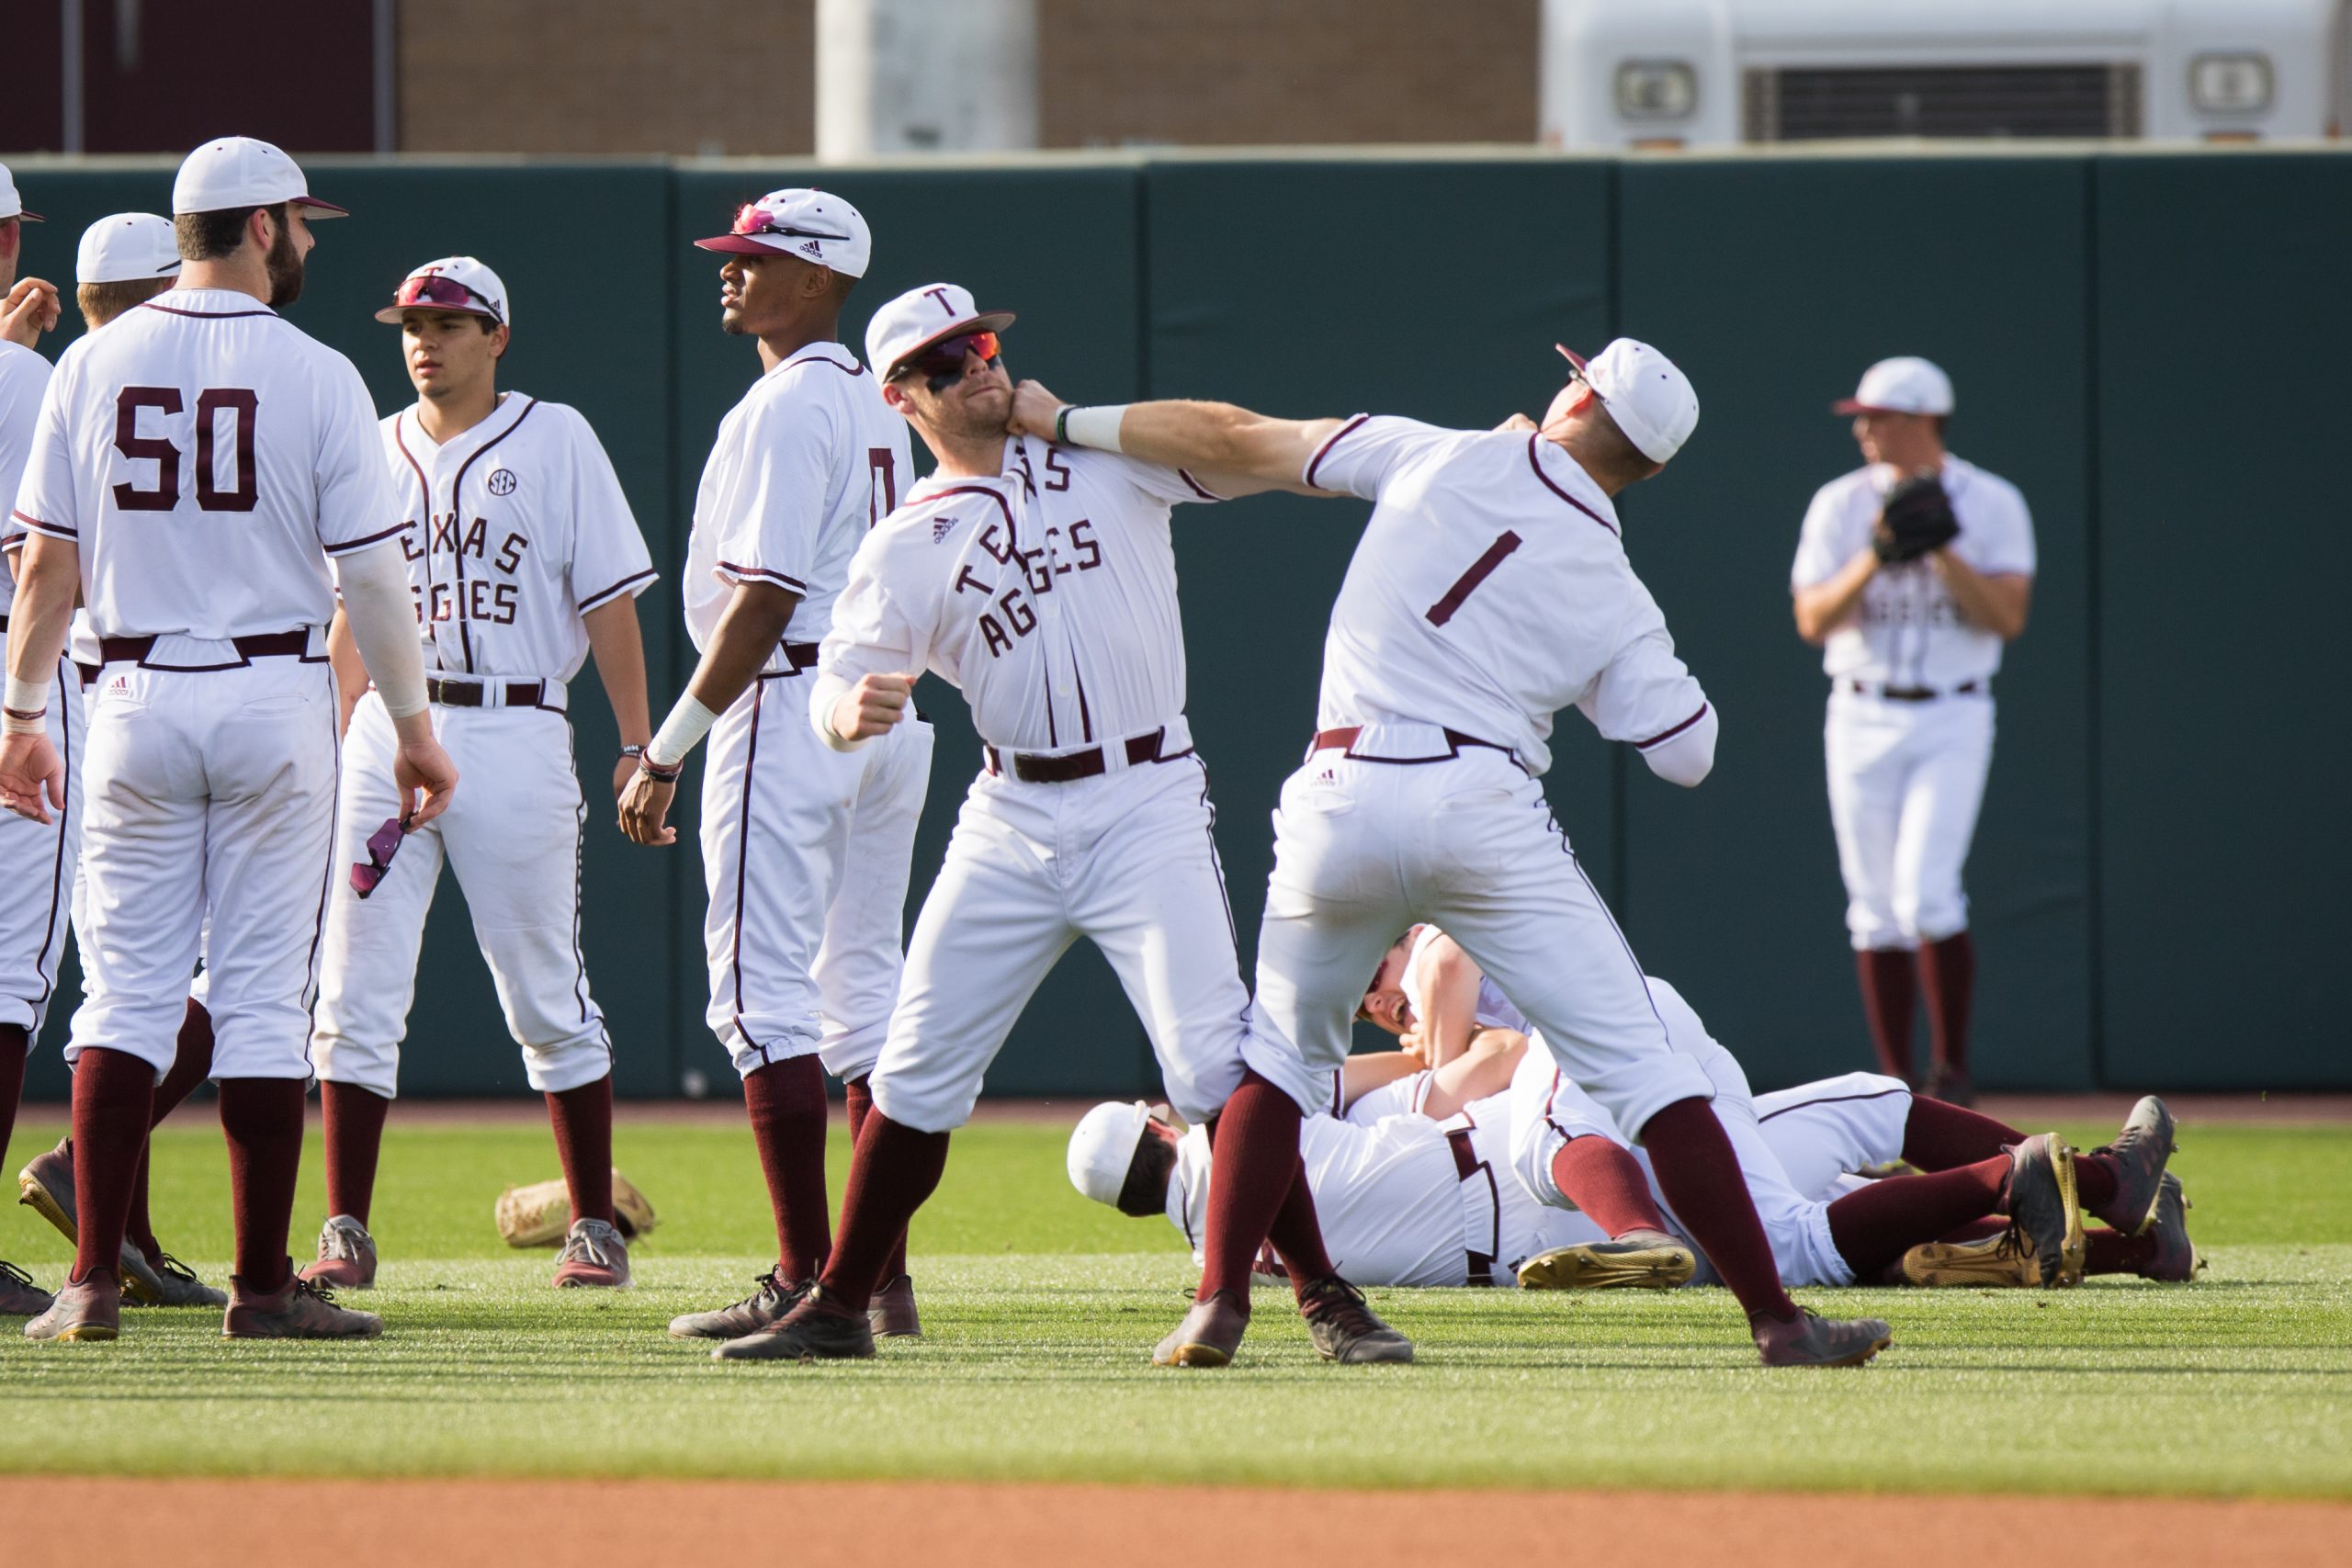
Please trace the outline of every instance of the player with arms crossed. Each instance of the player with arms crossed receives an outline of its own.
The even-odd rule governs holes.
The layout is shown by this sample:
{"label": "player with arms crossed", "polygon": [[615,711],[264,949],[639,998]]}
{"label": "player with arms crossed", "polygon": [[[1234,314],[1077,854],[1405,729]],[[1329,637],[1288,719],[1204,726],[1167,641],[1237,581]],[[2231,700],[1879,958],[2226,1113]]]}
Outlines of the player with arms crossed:
{"label": "player with arms crossed", "polygon": [[372,1286],[378,1253],[368,1225],[383,1126],[393,1095],[426,917],[445,857],[457,874],[530,1086],[545,1097],[573,1213],[554,1275],[558,1286],[627,1286],[630,1269],[611,1193],[612,1041],[590,990],[580,947],[579,863],[587,809],[574,768],[567,687],[592,649],[626,750],[613,778],[616,795],[634,771],[650,730],[636,597],[656,580],[649,553],[609,460],[589,424],[573,408],[497,389],[498,366],[512,339],[508,293],[496,274],[475,257],[433,261],[411,272],[376,320],[400,327],[404,363],[419,400],[381,422],[381,452],[406,509],[401,545],[423,639],[434,731],[474,784],[436,823],[409,832],[399,824],[398,739],[380,694],[368,692],[343,622],[334,638],[344,691],[357,703],[349,720],[338,810],[339,863],[351,866],[330,895],[312,1043],[323,1103],[328,1217],[305,1277],[342,1288]]}
{"label": "player with arms crossed", "polygon": [[[1284,1085],[1302,1107],[1316,1104],[1348,1052],[1350,1021],[1382,955],[1415,919],[1435,919],[1525,1013],[1560,1065],[1650,1148],[1662,1186],[1738,1299],[1767,1364],[1841,1365],[1868,1359],[1892,1337],[1883,1322],[1818,1320],[1789,1300],[1700,1066],[1673,1049],[1630,949],[1547,810],[1541,784],[1554,713],[1573,703],[1609,738],[1631,741],[1660,777],[1693,786],[1711,770],[1717,720],[1703,693],[1674,653],[1662,615],[1627,560],[1613,498],[1661,470],[1696,427],[1698,400],[1683,374],[1653,347],[1622,338],[1574,370],[1538,425],[1520,417],[1496,432],[1447,431],[1394,416],[1283,422],[1226,404],[1175,401],[1077,410],[1030,382],[1015,402],[1015,429],[1061,431],[1081,445],[1375,502],[1331,615],[1316,734],[1276,812],[1276,858],[1260,942],[1254,1030],[1292,1043],[1303,1077]],[[1193,1309],[1201,1336],[1235,1333],[1229,1305],[1205,1291]]]}
{"label": "player with arms crossed", "polygon": [[[1012,391],[998,347],[1011,313],[979,311],[965,288],[944,283],[909,291],[876,312],[867,347],[889,398],[939,457],[938,468],[859,549],[825,644],[807,716],[827,745],[854,753],[903,728],[917,677],[932,670],[965,692],[985,755],[910,943],[907,982],[873,1077],[874,1101],[848,1179],[842,1236],[816,1290],[769,1333],[720,1348],[721,1355],[800,1359],[872,1355],[864,1312],[892,1241],[939,1181],[952,1131],[968,1120],[988,1067],[1038,983],[1079,936],[1097,942],[1144,1023],[1173,1101],[1190,1122],[1216,1121],[1217,1201],[1205,1218],[1204,1285],[1246,1314],[1250,1261],[1272,1231],[1319,1354],[1342,1361],[1409,1360],[1411,1345],[1378,1320],[1326,1258],[1298,1156],[1298,1110],[1275,1085],[1301,1076],[1286,1048],[1250,1034],[1203,765],[1191,746],[1170,509],[1263,487],[1006,436]],[[1239,1337],[1206,1343],[1178,1331],[1154,1352],[1160,1364],[1225,1366]]]}
{"label": "player with arms crossed", "polygon": [[[672,1321],[677,1337],[731,1339],[769,1327],[807,1291],[832,1247],[825,1173],[826,1070],[847,1083],[853,1135],[868,1107],[865,1085],[898,993],[909,863],[930,771],[931,729],[919,722],[859,757],[823,747],[807,726],[803,673],[814,664],[854,549],[912,483],[909,439],[866,368],[839,340],[839,310],[871,260],[871,232],[856,209],[833,193],[787,187],[741,209],[730,233],[695,242],[720,255],[722,329],[756,339],[764,373],[723,421],[699,484],[682,592],[698,664],[622,797],[622,828],[639,844],[672,842],[664,819],[683,761],[707,732],[712,737],[699,824],[707,891],[707,1021],[738,1070],[776,1224],[777,1263],[742,1303]],[[876,1324],[886,1334],[916,1334],[921,1327],[899,1237]]]}
{"label": "player with arms crossed", "polygon": [[1884,1073],[1912,1081],[1911,1020],[1919,989],[1927,993],[1932,1059],[1927,1092],[1962,1104],[1973,1099],[1966,1053],[1975,962],[1962,879],[1989,769],[1995,726],[1991,684],[2006,644],[2024,631],[2036,565],[2034,533],[2026,503],[2014,485],[1947,452],[1943,430],[1955,404],[1949,378],[1925,359],[1895,358],[1874,364],[1836,412],[1849,415],[1866,465],[1822,487],[1807,510],[1791,578],[1795,626],[1804,640],[1822,647],[1831,686],[1825,733],[1830,807],[1848,901],[1847,920],[1868,1023]]}
{"label": "player with arms crossed", "polygon": [[185,270],[175,289],[68,349],[51,382],[16,510],[29,532],[9,626],[0,804],[42,819],[63,801],[62,758],[44,728],[76,592],[86,602],[103,660],[85,773],[88,994],[72,1030],[77,1258],[51,1309],[26,1327],[34,1339],[111,1339],[119,1333],[119,1250],[158,1076],[170,1066],[207,916],[220,1115],[230,1156],[237,1258],[222,1332],[232,1337],[374,1337],[383,1325],[295,1277],[285,1247],[301,1145],[311,991],[333,866],[337,708],[325,643],[338,583],[357,642],[400,735],[397,773],[404,814],[427,822],[446,808],[457,773],[432,732],[393,498],[364,385],[349,361],[304,335],[271,310],[299,294],[312,215],[340,211],[310,197],[300,169],[274,146],[237,137],[202,146],[181,165],[173,203]]}

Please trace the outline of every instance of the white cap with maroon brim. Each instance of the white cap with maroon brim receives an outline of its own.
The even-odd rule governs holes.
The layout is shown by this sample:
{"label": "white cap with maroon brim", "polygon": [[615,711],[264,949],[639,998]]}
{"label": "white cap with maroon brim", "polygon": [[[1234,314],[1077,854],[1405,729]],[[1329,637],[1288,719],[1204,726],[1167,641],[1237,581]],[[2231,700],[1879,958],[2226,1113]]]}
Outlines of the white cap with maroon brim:
{"label": "white cap with maroon brim", "polygon": [[10,172],[5,164],[0,164],[0,222],[13,219],[36,222],[46,221],[40,215],[24,209],[20,197]]}
{"label": "white cap with maroon brim", "polygon": [[230,137],[208,142],[192,152],[181,164],[175,182],[172,210],[175,215],[204,213],[292,203],[312,220],[346,216],[347,209],[309,195],[306,177],[297,164],[277,147],[254,138]]}
{"label": "white cap with maroon brim", "polygon": [[771,192],[740,208],[729,233],[695,241],[696,248],[733,254],[786,254],[852,277],[863,277],[871,261],[871,234],[866,222],[854,206],[838,195],[803,187],[790,187]]}
{"label": "white cap with maroon brim", "polygon": [[869,323],[865,337],[868,365],[886,381],[907,360],[944,338],[973,332],[1001,332],[1017,319],[1012,311],[979,311],[970,292],[960,286],[942,282],[911,289],[883,305]]}
{"label": "white cap with maroon brim", "polygon": [[171,220],[153,213],[132,212],[109,215],[90,225],[82,235],[77,248],[76,282],[84,285],[175,277],[182,265]]}
{"label": "white cap with maroon brim", "polygon": [[394,302],[374,313],[377,321],[399,325],[406,310],[463,312],[484,316],[502,325],[512,326],[506,291],[496,272],[471,256],[451,256],[424,264],[409,273],[396,290]]}
{"label": "white cap with maroon brim", "polygon": [[1948,375],[1931,362],[1916,356],[1898,356],[1875,363],[1864,373],[1855,396],[1833,403],[1833,412],[1843,415],[1869,412],[1894,412],[1939,416],[1950,415],[1954,410],[1954,392]]}
{"label": "white cap with maroon brim", "polygon": [[1669,462],[1694,431],[1701,411],[1694,389],[1681,370],[1656,348],[1635,340],[1618,338],[1588,361],[1559,344],[1555,348],[1575,367],[1629,441],[1655,463]]}
{"label": "white cap with maroon brim", "polygon": [[1101,1203],[1115,1206],[1150,1118],[1150,1106],[1140,1100],[1130,1103],[1105,1102],[1089,1110],[1073,1132],[1068,1149],[1067,1168],[1074,1186],[1080,1194]]}

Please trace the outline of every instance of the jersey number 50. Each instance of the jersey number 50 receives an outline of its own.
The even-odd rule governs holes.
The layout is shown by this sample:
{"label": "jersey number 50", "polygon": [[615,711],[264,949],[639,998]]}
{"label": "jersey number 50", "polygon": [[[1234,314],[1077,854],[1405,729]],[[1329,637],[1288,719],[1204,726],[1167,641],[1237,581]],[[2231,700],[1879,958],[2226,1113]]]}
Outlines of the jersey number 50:
{"label": "jersey number 50", "polygon": [[[198,395],[195,409],[196,491],[198,508],[209,512],[252,512],[258,502],[255,456],[256,392],[246,389],[207,389]],[[182,452],[169,437],[139,434],[139,413],[150,408],[169,418],[184,412],[183,394],[178,388],[125,387],[118,396],[115,448],[127,459],[157,463],[156,481],[153,489],[141,489],[128,480],[111,486],[114,503],[122,512],[169,512],[176,509],[180,498]],[[233,415],[234,482],[225,490],[217,483],[216,442],[220,414]]]}

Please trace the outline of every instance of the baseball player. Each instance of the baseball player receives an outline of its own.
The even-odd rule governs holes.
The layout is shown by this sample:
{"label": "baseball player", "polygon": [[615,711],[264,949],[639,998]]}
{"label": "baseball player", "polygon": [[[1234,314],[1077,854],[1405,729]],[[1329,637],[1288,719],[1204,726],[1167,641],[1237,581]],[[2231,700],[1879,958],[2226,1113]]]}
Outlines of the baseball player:
{"label": "baseball player", "polygon": [[[182,266],[170,220],[150,213],[116,213],[86,228],[77,246],[75,299],[87,330],[94,332],[172,287]],[[164,1306],[223,1306],[228,1298],[164,1248],[155,1236],[149,1203],[149,1156],[142,1153],[133,1185],[120,1269],[126,1303]],[[57,1145],[31,1159],[17,1176],[22,1201],[53,1224],[72,1242],[78,1243],[71,1132]],[[191,996],[178,1033],[173,1064],[155,1089],[150,1125],[159,1124],[210,1072],[213,1042],[207,1010]],[[78,758],[100,653],[85,611],[75,611],[68,648],[83,692],[62,704],[62,723],[71,727],[71,752]],[[84,886],[77,874],[82,821],[80,769],[68,767],[66,807],[59,819],[66,840],[62,860],[73,885],[71,928],[78,934],[85,930]],[[0,524],[0,549],[18,550],[24,536],[21,524]],[[30,825],[12,817],[0,818],[0,832]]]}
{"label": "baseball player", "polygon": [[[433,730],[475,786],[431,826],[400,830],[396,732],[379,693],[359,695],[347,729],[337,809],[339,862],[352,867],[329,896],[311,1048],[322,1091],[328,1217],[305,1277],[338,1287],[371,1287],[378,1248],[367,1227],[384,1122],[392,1100],[426,917],[445,858],[457,875],[529,1084],[545,1098],[573,1211],[553,1278],[558,1286],[626,1287],[631,1274],[611,1201],[612,1043],[580,953],[579,863],[587,809],[574,766],[567,686],[592,650],[624,745],[612,784],[617,798],[650,736],[637,598],[657,575],[605,450],[577,410],[497,388],[498,365],[512,338],[510,296],[497,274],[476,258],[454,255],[412,270],[376,320],[400,328],[403,361],[418,400],[380,423],[382,455],[404,504],[401,546],[424,654]],[[352,693],[366,692],[364,671],[346,666],[337,672]]]}
{"label": "baseball player", "polygon": [[64,761],[45,728],[76,592],[87,604],[103,661],[85,763],[87,998],[73,1021],[77,1258],[51,1309],[26,1326],[33,1339],[111,1339],[119,1333],[119,1253],[157,1078],[171,1063],[203,921],[209,915],[220,1113],[230,1153],[237,1254],[222,1332],[234,1337],[372,1337],[382,1325],[295,1277],[285,1247],[300,1147],[310,993],[333,867],[337,710],[325,639],[338,586],[360,650],[400,733],[401,814],[418,826],[441,814],[457,773],[432,731],[393,500],[364,386],[351,363],[295,330],[271,309],[299,295],[313,216],[336,216],[279,149],[237,137],[201,146],[181,165],[173,198],[184,272],[175,289],[67,349],[49,387],[16,510],[28,531],[9,626],[0,804],[44,821],[64,803]]}
{"label": "baseball player", "polygon": [[817,1287],[769,1332],[718,1348],[720,1356],[801,1359],[872,1355],[865,1309],[892,1242],[940,1179],[951,1131],[968,1119],[988,1066],[1039,981],[1078,936],[1091,937],[1112,964],[1150,1037],[1171,1098],[1191,1122],[1216,1118],[1217,1201],[1207,1213],[1203,1293],[1229,1303],[1234,1330],[1213,1340],[1179,1331],[1154,1351],[1159,1364],[1225,1366],[1245,1325],[1250,1258],[1272,1232],[1319,1354],[1345,1361],[1409,1359],[1411,1345],[1377,1319],[1325,1256],[1298,1158],[1298,1113],[1273,1079],[1295,1080],[1299,1065],[1249,1032],[1204,768],[1190,742],[1170,513],[1174,504],[1263,488],[1006,435],[1012,396],[999,345],[1012,314],[981,311],[965,288],[944,283],[910,290],[879,310],[867,330],[868,355],[890,403],[921,431],[939,466],[859,547],[823,647],[806,716],[825,745],[855,755],[902,728],[915,679],[932,670],[966,693],[985,755],[910,942],[905,987],[871,1080],[874,1101],[848,1179],[842,1234]]}
{"label": "baseball player", "polygon": [[[0,817],[0,872],[11,895],[0,903],[0,1160],[5,1155],[20,1096],[27,1056],[44,1016],[62,942],[73,874],[72,834],[80,827],[77,808],[49,824]],[[0,164],[0,498],[13,499],[29,451],[51,364],[33,348],[41,334],[54,327],[60,315],[56,288],[39,277],[17,278],[24,224],[43,220],[24,209],[11,173]],[[49,711],[51,742],[62,753],[77,753],[78,680],[62,660],[46,679],[54,689],[37,705]],[[51,1299],[14,1265],[0,1261],[0,1316],[31,1316],[46,1311]],[[14,581],[8,564],[0,561],[0,594],[13,594]]]}
{"label": "baseball player", "polygon": [[1962,878],[1985,784],[1996,724],[1991,685],[2006,644],[2024,631],[2037,562],[2028,506],[2014,485],[1947,452],[1943,434],[1955,404],[1950,378],[1928,360],[1903,356],[1871,366],[1854,396],[1834,406],[1848,415],[1865,465],[1822,487],[1806,511],[1791,579],[1796,628],[1805,641],[1821,646],[1831,687],[1825,733],[1829,799],[1865,1015],[1884,1073],[1910,1079],[1912,1013],[1920,990],[1927,996],[1932,1055],[1928,1092],[1961,1103],[1973,1099],[1966,1053],[1975,962]]}
{"label": "baseball player", "polygon": [[[1626,558],[1614,497],[1661,470],[1696,427],[1699,402],[1686,378],[1655,347],[1623,338],[1573,369],[1539,425],[1521,417],[1492,432],[1448,431],[1393,416],[1283,422],[1225,404],[1178,401],[1076,409],[1034,383],[1022,387],[1013,427],[1063,431],[1078,445],[1376,502],[1331,615],[1317,730],[1276,813],[1276,860],[1261,932],[1253,1030],[1292,1044],[1302,1077],[1284,1083],[1299,1105],[1314,1105],[1349,1049],[1349,1021],[1381,955],[1415,918],[1434,918],[1528,1015],[1556,1061],[1646,1145],[1677,1210],[1739,1300],[1767,1364],[1832,1365],[1866,1360],[1892,1338],[1874,1318],[1836,1324],[1802,1313],[1787,1296],[1730,1145],[1708,1106],[1713,1087],[1694,1061],[1673,1050],[1631,951],[1547,810],[1540,783],[1555,712],[1575,703],[1606,737],[1631,741],[1658,775],[1691,786],[1711,769],[1718,719],[1698,683],[1673,652],[1662,615]],[[1224,1310],[1206,1296],[1193,1309],[1204,1334]]]}
{"label": "baseball player", "polygon": [[[865,1086],[897,993],[910,859],[930,767],[930,728],[918,722],[861,756],[836,754],[808,731],[804,688],[856,547],[912,484],[909,439],[865,367],[839,340],[839,310],[871,261],[871,231],[855,208],[834,193],[787,187],[741,209],[730,232],[695,243],[721,255],[721,327],[756,341],[764,372],[722,423],[697,490],[683,589],[687,626],[700,660],[622,798],[622,827],[639,844],[672,842],[664,819],[683,761],[707,732],[712,739],[701,808],[709,1023],[739,1073],[776,1223],[778,1261],[741,1303],[673,1320],[670,1332],[682,1337],[731,1339],[772,1325],[812,1281],[832,1247],[824,1165],[826,1070],[847,1083],[853,1136],[867,1111]],[[899,1237],[875,1319],[884,1334],[917,1334],[921,1325]]]}

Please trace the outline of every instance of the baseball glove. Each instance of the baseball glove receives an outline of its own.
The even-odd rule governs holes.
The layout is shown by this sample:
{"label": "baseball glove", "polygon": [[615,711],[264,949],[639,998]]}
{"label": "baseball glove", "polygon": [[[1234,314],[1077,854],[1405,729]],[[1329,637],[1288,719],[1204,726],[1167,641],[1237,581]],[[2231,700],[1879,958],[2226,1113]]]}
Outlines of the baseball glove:
{"label": "baseball glove", "polygon": [[1873,547],[1881,561],[1891,564],[1916,560],[1950,543],[1961,530],[1947,494],[1939,479],[1931,474],[1905,478],[1891,488],[1884,498],[1881,518],[1873,535]]}
{"label": "baseball glove", "polygon": [[[571,1215],[566,1183],[558,1179],[504,1190],[493,1206],[496,1228],[511,1247],[525,1247],[549,1246],[561,1242],[568,1231]],[[617,1227],[625,1238],[632,1239],[655,1228],[658,1217],[645,1196],[616,1168],[612,1171],[613,1194]]]}

